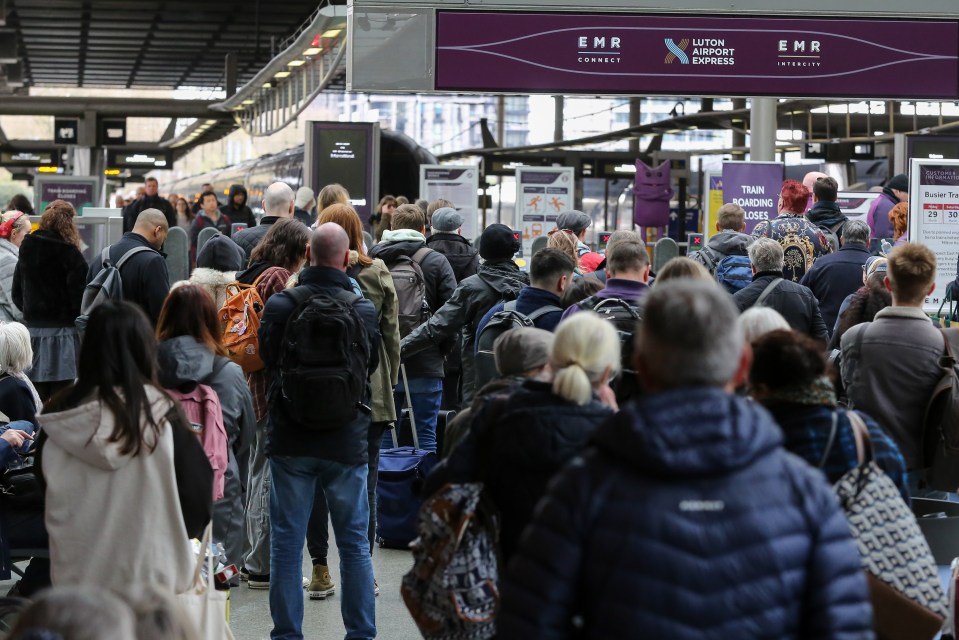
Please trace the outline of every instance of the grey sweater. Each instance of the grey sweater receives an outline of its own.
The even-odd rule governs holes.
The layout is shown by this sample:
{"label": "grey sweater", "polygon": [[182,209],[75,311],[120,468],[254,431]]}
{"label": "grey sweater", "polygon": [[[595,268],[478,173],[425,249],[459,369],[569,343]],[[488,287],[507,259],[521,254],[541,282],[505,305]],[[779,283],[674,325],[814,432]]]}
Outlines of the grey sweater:
{"label": "grey sweater", "polygon": [[0,238],[0,320],[7,322],[13,321],[22,322],[22,312],[13,304],[12,295],[13,278],[19,257],[19,248],[8,240]]}

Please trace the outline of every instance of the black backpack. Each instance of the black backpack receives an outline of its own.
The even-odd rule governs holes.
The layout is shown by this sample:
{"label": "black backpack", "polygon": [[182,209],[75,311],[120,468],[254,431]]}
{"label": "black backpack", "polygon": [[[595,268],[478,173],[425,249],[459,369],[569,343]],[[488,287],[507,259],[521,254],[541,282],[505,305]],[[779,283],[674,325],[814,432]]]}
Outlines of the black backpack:
{"label": "black backpack", "polygon": [[286,323],[278,366],[279,373],[272,400],[281,399],[289,416],[306,430],[315,431],[333,430],[347,425],[355,419],[359,410],[371,411],[363,402],[367,395],[369,362],[371,355],[371,341],[363,321],[353,304],[362,297],[344,290],[314,293],[305,286],[289,290],[297,305]]}
{"label": "black backpack", "polygon": [[479,389],[499,375],[495,365],[494,350],[495,341],[499,336],[512,329],[523,327],[534,327],[537,319],[548,313],[561,311],[560,307],[549,305],[540,308],[528,315],[523,314],[516,310],[517,300],[504,303],[504,309],[494,314],[483,328],[477,339],[477,350],[475,360],[475,389]]}
{"label": "black backpack", "polygon": [[628,301],[618,298],[600,298],[593,296],[578,303],[581,309],[595,312],[607,321],[611,322],[616,330],[620,340],[621,350],[621,372],[609,383],[616,395],[617,403],[621,404],[639,395],[640,389],[633,364],[634,342],[634,336],[637,326],[641,319],[638,307]]}
{"label": "black backpack", "polygon": [[80,314],[75,320],[75,326],[81,332],[85,330],[89,320],[89,316],[96,307],[108,300],[123,301],[123,287],[120,268],[135,254],[148,251],[157,252],[150,247],[140,246],[134,247],[125,252],[114,265],[110,260],[109,256],[111,247],[107,246],[100,255],[102,268],[93,279],[86,286],[82,296]]}

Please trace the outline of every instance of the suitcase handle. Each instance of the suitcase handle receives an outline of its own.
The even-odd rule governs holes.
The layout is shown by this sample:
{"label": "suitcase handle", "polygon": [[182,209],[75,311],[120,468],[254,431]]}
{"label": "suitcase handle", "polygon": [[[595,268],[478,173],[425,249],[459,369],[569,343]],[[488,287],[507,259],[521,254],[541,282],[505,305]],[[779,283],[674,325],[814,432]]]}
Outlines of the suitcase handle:
{"label": "suitcase handle", "polygon": [[[414,449],[420,449],[416,429],[415,417],[412,404],[405,364],[400,363],[400,371],[404,387],[406,398],[407,410],[409,414],[413,441]],[[394,448],[399,448],[398,435],[398,431],[401,425],[400,416],[397,416],[397,425],[392,431],[392,436]]]}

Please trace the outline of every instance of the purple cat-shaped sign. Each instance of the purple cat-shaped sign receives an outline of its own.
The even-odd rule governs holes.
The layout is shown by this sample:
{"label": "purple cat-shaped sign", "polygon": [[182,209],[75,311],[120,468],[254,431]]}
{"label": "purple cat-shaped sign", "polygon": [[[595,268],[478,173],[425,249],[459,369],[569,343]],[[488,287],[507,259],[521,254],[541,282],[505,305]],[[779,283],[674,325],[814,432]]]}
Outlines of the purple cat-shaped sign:
{"label": "purple cat-shaped sign", "polygon": [[637,225],[644,227],[663,227],[668,225],[670,212],[670,199],[673,194],[673,190],[671,186],[671,165],[668,159],[655,168],[650,167],[641,160],[637,159],[636,164],[636,176],[634,186],[634,220]]}

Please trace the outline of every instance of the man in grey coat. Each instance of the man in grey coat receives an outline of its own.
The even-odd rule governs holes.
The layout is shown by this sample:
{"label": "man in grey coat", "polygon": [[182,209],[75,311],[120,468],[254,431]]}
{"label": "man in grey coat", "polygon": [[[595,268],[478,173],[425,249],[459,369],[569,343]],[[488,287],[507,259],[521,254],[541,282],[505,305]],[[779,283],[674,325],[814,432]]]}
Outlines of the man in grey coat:
{"label": "man in grey coat", "polygon": [[873,417],[893,439],[905,458],[911,496],[929,495],[920,484],[919,474],[922,464],[920,448],[925,411],[933,390],[942,374],[938,362],[945,349],[943,334],[922,310],[924,300],[935,288],[936,256],[924,245],[908,243],[895,248],[890,254],[885,284],[891,292],[893,305],[879,311],[873,322],[860,324],[849,329],[841,338],[841,371],[850,406]]}
{"label": "man in grey coat", "polygon": [[260,242],[275,222],[285,218],[293,217],[294,209],[294,193],[290,186],[282,182],[275,182],[268,187],[264,194],[263,205],[266,214],[257,226],[249,227],[233,235],[232,239],[243,251],[245,255],[244,267],[248,266],[249,260],[253,250]]}

